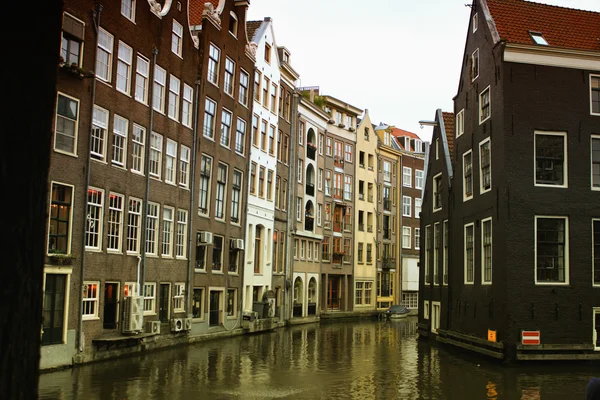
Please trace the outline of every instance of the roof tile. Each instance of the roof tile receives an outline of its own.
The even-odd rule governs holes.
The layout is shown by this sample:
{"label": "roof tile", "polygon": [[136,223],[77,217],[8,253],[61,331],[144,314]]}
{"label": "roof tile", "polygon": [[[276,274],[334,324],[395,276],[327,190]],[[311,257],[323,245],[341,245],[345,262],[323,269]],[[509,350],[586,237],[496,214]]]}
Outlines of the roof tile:
{"label": "roof tile", "polygon": [[259,29],[263,22],[263,21],[258,20],[260,21],[247,21],[246,26],[248,41],[253,41],[256,31]]}
{"label": "roof tile", "polygon": [[454,147],[454,138],[455,134],[454,123],[454,114],[450,112],[443,112],[444,127],[445,129],[448,145],[449,150],[451,159],[453,159]]}
{"label": "roof tile", "polygon": [[189,0],[189,17],[190,21],[189,22],[191,26],[202,25],[202,15],[205,7],[205,3],[211,3],[216,11],[219,5],[220,0]]}

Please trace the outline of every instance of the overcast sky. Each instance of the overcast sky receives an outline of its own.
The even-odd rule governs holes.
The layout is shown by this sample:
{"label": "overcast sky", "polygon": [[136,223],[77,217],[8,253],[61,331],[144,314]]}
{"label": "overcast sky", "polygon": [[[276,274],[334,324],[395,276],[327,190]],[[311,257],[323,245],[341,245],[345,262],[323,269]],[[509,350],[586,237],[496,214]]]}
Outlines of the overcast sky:
{"label": "overcast sky", "polygon": [[[419,129],[418,120],[433,119],[436,108],[453,111],[452,99],[456,93],[470,12],[470,8],[465,6],[470,0],[251,0],[247,20],[262,20],[265,16],[273,19],[277,45],[287,47],[291,54],[291,64],[300,75],[299,86],[320,86],[322,94],[328,94],[362,109],[368,108],[373,123],[383,122],[416,133],[428,141],[431,135],[431,128]],[[596,11],[600,11],[600,0],[537,0],[542,3]]]}

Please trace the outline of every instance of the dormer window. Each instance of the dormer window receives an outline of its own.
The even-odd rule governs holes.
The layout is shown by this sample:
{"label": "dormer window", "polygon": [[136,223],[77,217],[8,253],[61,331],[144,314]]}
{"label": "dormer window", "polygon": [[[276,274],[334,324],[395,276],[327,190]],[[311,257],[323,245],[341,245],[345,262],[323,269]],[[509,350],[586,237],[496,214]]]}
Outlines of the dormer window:
{"label": "dormer window", "polygon": [[541,45],[547,46],[549,45],[545,38],[544,38],[542,33],[529,31],[529,34],[536,44]]}
{"label": "dormer window", "polygon": [[283,62],[284,62],[289,64],[289,60],[290,54],[285,51],[283,51]]}
{"label": "dormer window", "polygon": [[232,12],[230,12],[230,16],[229,25],[228,29],[230,33],[236,37],[237,37],[238,24],[238,20],[236,15]]}

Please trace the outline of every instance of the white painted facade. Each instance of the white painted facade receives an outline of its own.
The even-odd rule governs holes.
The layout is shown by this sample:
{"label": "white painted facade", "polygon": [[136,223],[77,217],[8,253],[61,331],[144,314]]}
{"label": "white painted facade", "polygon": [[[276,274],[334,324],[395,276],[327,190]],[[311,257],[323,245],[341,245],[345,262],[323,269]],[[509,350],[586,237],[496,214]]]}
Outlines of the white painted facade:
{"label": "white painted facade", "polygon": [[276,177],[280,71],[277,50],[271,18],[266,18],[250,40],[256,47],[255,80],[260,79],[258,89],[258,98],[255,93],[253,104],[253,119],[250,125],[252,137],[249,155],[250,159],[249,187],[246,234],[246,257],[244,267],[244,284],[242,298],[244,311],[251,311],[255,300],[261,301],[265,292],[271,289],[272,275],[275,183]]}

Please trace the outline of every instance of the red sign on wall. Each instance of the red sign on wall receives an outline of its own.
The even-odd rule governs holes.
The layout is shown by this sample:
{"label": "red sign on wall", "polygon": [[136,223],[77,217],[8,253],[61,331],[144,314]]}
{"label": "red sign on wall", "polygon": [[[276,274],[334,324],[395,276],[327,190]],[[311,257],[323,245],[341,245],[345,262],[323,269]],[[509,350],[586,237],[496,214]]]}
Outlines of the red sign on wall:
{"label": "red sign on wall", "polygon": [[541,343],[540,338],[540,331],[522,331],[522,344],[525,345],[538,345]]}

